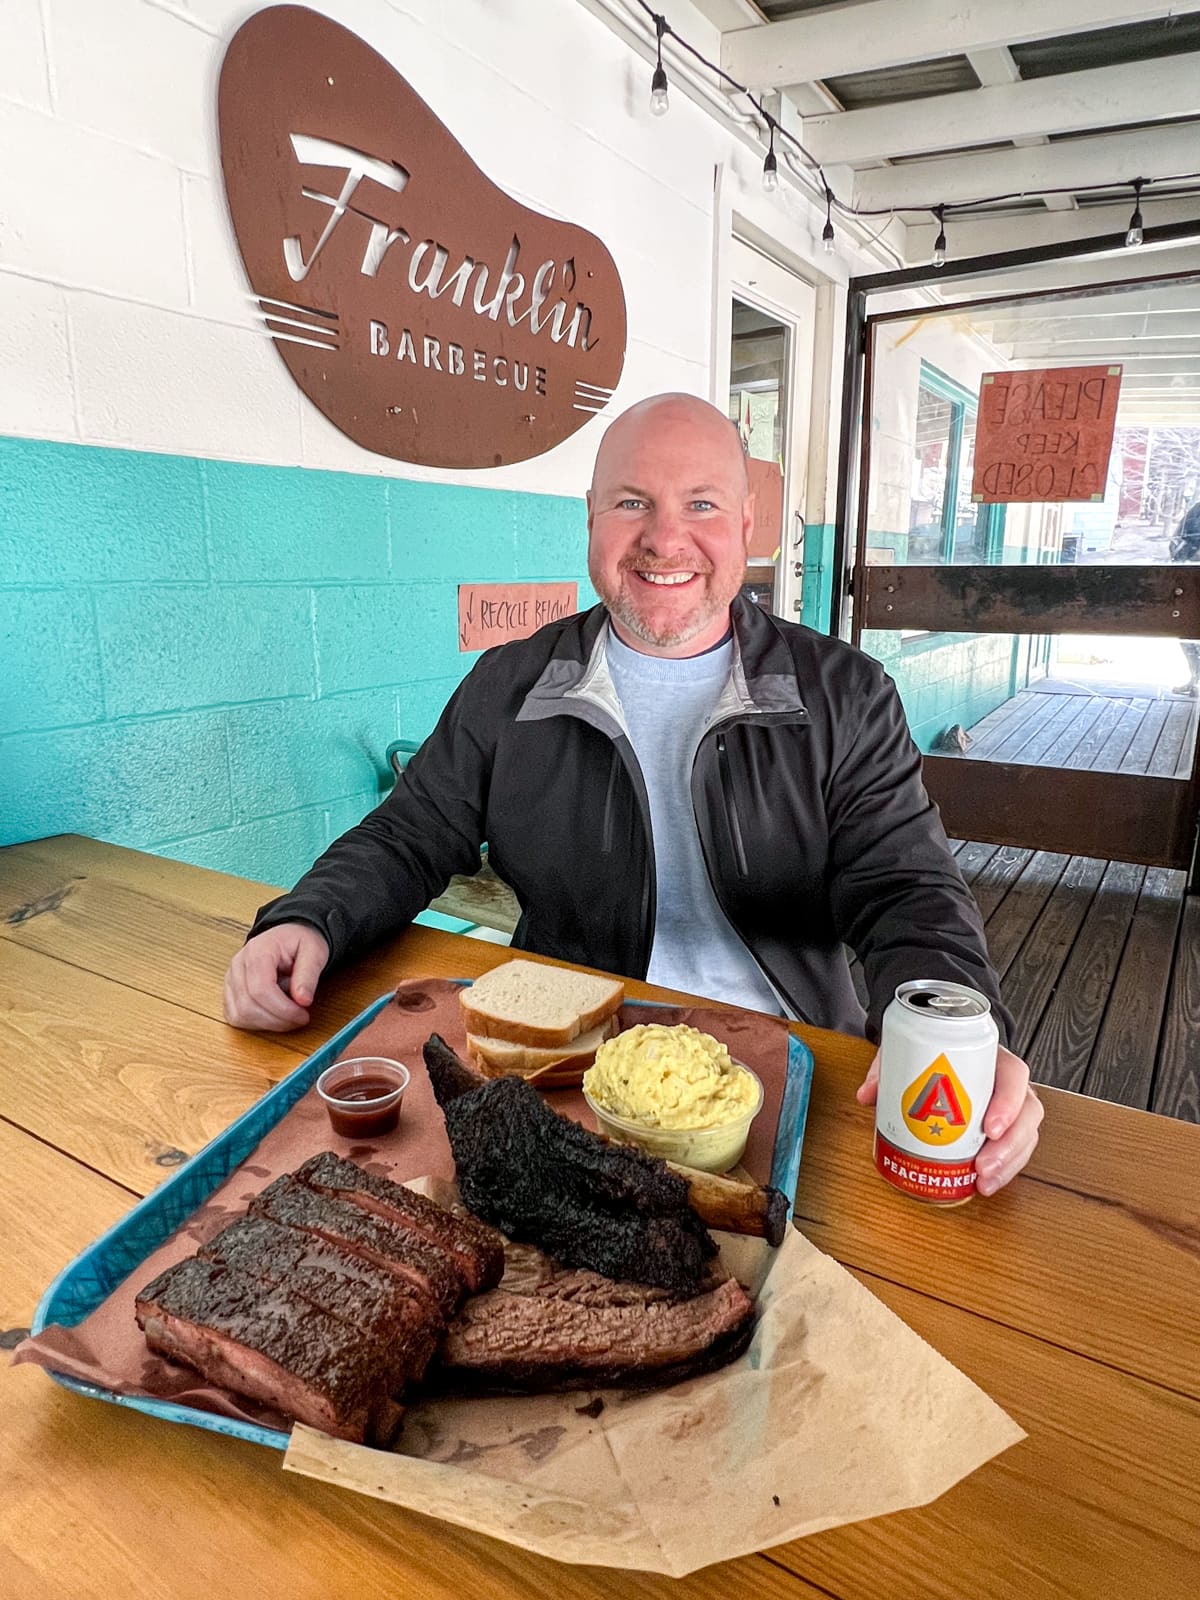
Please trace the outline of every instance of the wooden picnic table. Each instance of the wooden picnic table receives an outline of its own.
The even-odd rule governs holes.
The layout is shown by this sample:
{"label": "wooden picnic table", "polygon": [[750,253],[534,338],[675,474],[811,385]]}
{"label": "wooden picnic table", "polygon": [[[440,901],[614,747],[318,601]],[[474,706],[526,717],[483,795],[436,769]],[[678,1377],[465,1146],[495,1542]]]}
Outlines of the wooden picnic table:
{"label": "wooden picnic table", "polygon": [[[1001,1196],[943,1213],[889,1191],[870,1165],[871,1116],[852,1097],[871,1053],[865,1041],[801,1027],[817,1062],[796,1212],[801,1228],[1009,1411],[1030,1435],[930,1506],[844,1528],[699,1572],[685,1581],[557,1563],[283,1471],[277,1452],[78,1397],[32,1366],[0,1368],[0,1592],[9,1600],[212,1600],[248,1596],[301,1600],[383,1597],[724,1596],[1022,1600],[1193,1600],[1200,1576],[1200,1127],[1050,1090],[1042,1141],[1030,1169]],[[13,1347],[56,1271],[371,1000],[406,975],[475,975],[506,957],[504,948],[416,926],[325,984],[309,1029],[271,1038],[232,1030],[221,1019],[221,975],[268,891],[262,885],[69,835],[0,850],[0,1207],[5,1245],[0,1284],[0,1343]]]}

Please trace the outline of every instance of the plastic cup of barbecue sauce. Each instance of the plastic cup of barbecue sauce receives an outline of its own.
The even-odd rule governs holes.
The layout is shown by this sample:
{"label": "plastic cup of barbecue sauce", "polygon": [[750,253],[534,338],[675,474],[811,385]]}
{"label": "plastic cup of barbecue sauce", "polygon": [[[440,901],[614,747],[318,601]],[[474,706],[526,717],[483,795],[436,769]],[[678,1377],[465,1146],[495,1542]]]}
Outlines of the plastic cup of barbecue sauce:
{"label": "plastic cup of barbecue sauce", "polygon": [[398,1125],[403,1094],[410,1080],[409,1070],[402,1064],[388,1058],[366,1057],[339,1061],[321,1073],[317,1080],[317,1090],[326,1108],[334,1132],[348,1139],[369,1139],[393,1131]]}

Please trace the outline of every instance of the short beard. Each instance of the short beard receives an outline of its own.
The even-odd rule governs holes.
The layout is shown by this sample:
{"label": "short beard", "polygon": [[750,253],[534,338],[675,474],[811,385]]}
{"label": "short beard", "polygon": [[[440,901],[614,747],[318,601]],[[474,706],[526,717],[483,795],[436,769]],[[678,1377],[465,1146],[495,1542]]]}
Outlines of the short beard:
{"label": "short beard", "polygon": [[634,637],[643,643],[659,649],[668,649],[690,641],[710,625],[721,608],[717,603],[707,606],[685,626],[663,630],[655,630],[638,612],[632,603],[619,594],[615,595],[606,594],[597,586],[597,591],[610,614]]}

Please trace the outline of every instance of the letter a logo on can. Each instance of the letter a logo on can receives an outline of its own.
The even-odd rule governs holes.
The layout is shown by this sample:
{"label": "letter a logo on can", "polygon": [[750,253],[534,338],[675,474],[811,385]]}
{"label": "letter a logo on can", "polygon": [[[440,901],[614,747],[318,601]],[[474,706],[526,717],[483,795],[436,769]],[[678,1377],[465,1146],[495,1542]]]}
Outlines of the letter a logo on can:
{"label": "letter a logo on can", "polygon": [[927,1145],[949,1146],[960,1138],[971,1120],[972,1110],[970,1099],[945,1054],[939,1054],[932,1064],[907,1087],[901,1099],[901,1109],[905,1125],[916,1138]]}

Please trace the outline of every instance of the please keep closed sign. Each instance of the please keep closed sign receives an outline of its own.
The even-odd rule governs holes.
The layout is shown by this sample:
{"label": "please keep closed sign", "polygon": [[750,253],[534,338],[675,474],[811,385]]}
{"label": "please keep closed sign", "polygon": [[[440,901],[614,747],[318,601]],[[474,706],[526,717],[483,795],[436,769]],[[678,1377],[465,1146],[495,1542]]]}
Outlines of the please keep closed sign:
{"label": "please keep closed sign", "polygon": [[972,500],[977,503],[1101,501],[1104,497],[1122,376],[1121,365],[992,372],[982,375],[975,442]]}

